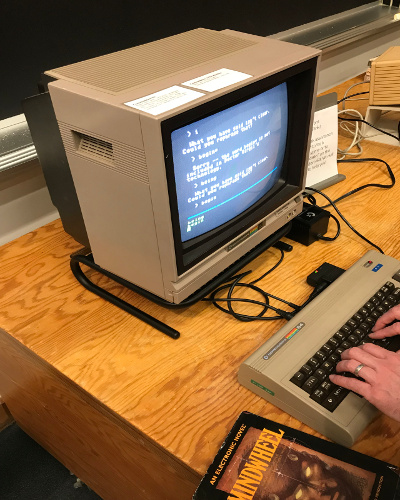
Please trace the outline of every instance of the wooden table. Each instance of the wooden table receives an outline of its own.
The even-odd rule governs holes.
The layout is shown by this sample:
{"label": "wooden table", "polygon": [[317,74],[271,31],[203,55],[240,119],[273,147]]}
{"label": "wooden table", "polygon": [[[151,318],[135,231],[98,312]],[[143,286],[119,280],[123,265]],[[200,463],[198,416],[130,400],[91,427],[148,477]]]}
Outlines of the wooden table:
{"label": "wooden table", "polygon": [[[121,500],[189,500],[227,433],[241,411],[247,410],[313,434],[317,433],[238,384],[237,373],[240,363],[282,325],[281,321],[244,323],[231,318],[205,302],[180,310],[163,309],[102,277],[92,277],[117,294],[180,331],[181,339],[173,340],[87,291],[74,278],[69,267],[69,255],[79,249],[79,245],[64,232],[59,219],[0,248],[0,393],[18,424],[31,436],[105,499]],[[333,242],[317,242],[308,247],[296,244],[279,268],[260,283],[266,291],[300,304],[312,291],[305,281],[307,275],[326,260],[346,269],[371,247],[343,224],[340,239]],[[369,188],[339,203],[340,210],[358,230],[376,243],[388,254],[400,259],[399,202],[400,188],[397,184],[392,190]],[[400,466],[399,423],[380,415],[364,432],[355,444],[354,449]],[[367,182],[388,183],[388,176],[382,163],[340,164],[340,170],[348,179],[324,191],[334,197]],[[382,158],[389,162],[396,174],[400,174],[400,156],[397,147],[365,142],[365,156]],[[248,266],[256,278],[277,261],[280,252],[271,248]],[[332,222],[328,234],[334,234],[335,228]]]}

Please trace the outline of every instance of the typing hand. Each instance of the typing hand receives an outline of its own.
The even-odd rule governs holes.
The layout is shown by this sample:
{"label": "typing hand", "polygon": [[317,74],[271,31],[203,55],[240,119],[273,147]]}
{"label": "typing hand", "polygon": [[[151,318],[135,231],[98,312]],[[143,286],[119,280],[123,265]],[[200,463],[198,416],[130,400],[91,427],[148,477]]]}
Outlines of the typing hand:
{"label": "typing hand", "polygon": [[335,384],[355,392],[362,396],[381,411],[395,420],[400,421],[400,350],[396,353],[387,350],[371,343],[367,343],[362,346],[349,349],[342,353],[342,360],[338,363],[336,368],[337,372],[345,372],[354,373],[357,367],[363,365],[359,371],[356,378],[350,378],[337,374],[330,375],[330,380]]}
{"label": "typing hand", "polygon": [[372,330],[369,336],[373,339],[380,339],[400,334],[400,322],[397,320],[400,320],[400,304],[392,308],[381,316],[377,321]]}

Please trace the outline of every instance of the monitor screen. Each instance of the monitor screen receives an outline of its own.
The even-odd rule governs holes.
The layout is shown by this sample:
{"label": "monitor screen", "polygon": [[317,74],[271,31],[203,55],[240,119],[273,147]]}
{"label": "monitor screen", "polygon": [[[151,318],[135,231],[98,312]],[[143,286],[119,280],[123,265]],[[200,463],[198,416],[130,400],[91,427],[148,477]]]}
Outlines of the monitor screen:
{"label": "monitor screen", "polygon": [[266,194],[280,177],[284,158],[288,123],[288,92],[286,83],[282,83],[274,87],[244,101],[174,130],[171,135],[174,174],[176,188],[180,230],[182,242],[195,238],[226,223],[252,206]]}

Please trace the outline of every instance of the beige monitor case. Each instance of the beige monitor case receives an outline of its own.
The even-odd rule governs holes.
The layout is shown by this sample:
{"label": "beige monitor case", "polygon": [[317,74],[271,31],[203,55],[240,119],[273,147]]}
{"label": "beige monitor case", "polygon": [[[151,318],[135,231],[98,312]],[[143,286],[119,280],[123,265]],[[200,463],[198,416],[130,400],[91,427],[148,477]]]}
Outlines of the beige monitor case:
{"label": "beige monitor case", "polygon": [[[261,230],[232,248],[221,248],[183,274],[177,272],[167,181],[163,166],[165,161],[160,128],[164,120],[284,69],[292,67],[304,61],[319,60],[319,50],[274,40],[225,30],[220,32],[201,28],[140,46],[45,72],[56,80],[48,85],[86,227],[94,260],[101,267],[170,302],[179,303],[198,289],[283,225],[301,209],[302,201],[295,197],[287,203],[279,213],[271,214]],[[210,91],[199,91],[195,99],[155,114],[132,107],[126,104],[172,87],[187,90],[184,83],[223,68],[250,75],[247,79]]]}

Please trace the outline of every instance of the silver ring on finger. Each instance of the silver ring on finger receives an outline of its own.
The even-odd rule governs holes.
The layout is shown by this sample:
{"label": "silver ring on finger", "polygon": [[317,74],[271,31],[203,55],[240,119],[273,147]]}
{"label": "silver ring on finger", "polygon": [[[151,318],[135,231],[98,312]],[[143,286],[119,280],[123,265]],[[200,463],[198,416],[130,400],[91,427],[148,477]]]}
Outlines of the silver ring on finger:
{"label": "silver ring on finger", "polygon": [[355,369],[354,372],[353,372],[356,377],[358,377],[361,370],[365,365],[363,363],[359,364]]}

